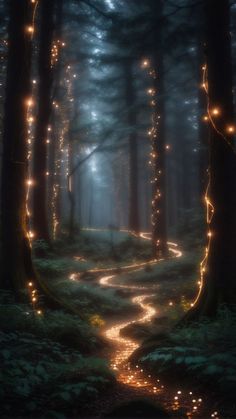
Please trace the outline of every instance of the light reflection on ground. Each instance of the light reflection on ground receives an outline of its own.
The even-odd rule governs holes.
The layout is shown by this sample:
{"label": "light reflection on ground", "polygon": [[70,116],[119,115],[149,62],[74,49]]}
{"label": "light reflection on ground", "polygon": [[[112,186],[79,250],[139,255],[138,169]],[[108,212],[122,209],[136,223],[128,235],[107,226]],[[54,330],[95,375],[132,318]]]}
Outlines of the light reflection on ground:
{"label": "light reflection on ground", "polygon": [[[117,380],[130,387],[141,388],[146,395],[151,394],[156,396],[158,401],[169,410],[176,411],[184,408],[186,415],[190,418],[199,416],[203,407],[203,400],[199,395],[194,397],[193,392],[179,389],[174,392],[164,386],[160,380],[144,371],[142,367],[138,365],[132,367],[128,361],[132,353],[139,347],[139,343],[133,340],[129,337],[125,337],[120,335],[122,329],[135,323],[146,324],[151,322],[154,317],[158,314],[156,309],[150,304],[150,298],[154,295],[149,292],[158,287],[152,285],[143,287],[125,284],[119,284],[117,281],[118,275],[107,275],[100,277],[99,284],[108,287],[128,289],[135,294],[132,298],[132,302],[141,307],[143,314],[128,321],[116,323],[108,327],[104,332],[105,337],[112,341],[114,350],[111,359],[111,367],[117,372]],[[173,253],[174,257],[181,257],[182,253],[178,248],[176,243],[169,242],[169,250]],[[150,240],[150,233],[141,233],[140,236],[145,239]],[[143,268],[142,266],[138,268],[138,264],[134,264],[132,268],[136,271]],[[219,418],[218,412],[213,412],[210,417]],[[112,281],[116,278],[116,282]]]}
{"label": "light reflection on ground", "polygon": [[[151,395],[157,398],[157,402],[161,403],[167,410],[178,411],[184,409],[188,418],[197,417],[202,418],[201,411],[203,411],[204,406],[202,397],[193,393],[193,391],[184,389],[173,390],[164,386],[159,379],[144,371],[142,367],[137,364],[135,367],[131,366],[128,360],[132,353],[139,347],[139,343],[129,337],[121,336],[121,330],[136,323],[141,324],[147,324],[151,322],[155,316],[159,314],[149,301],[154,294],[150,294],[150,291],[157,291],[158,285],[141,286],[118,283],[119,273],[130,272],[136,272],[143,269],[147,266],[161,262],[163,259],[157,261],[154,259],[150,261],[130,264],[126,266],[107,268],[95,268],[87,271],[88,273],[105,274],[99,278],[99,284],[103,286],[126,290],[130,290],[132,297],[132,303],[141,307],[142,313],[141,315],[125,322],[119,322],[109,326],[104,332],[105,337],[111,341],[113,345],[113,351],[110,361],[112,369],[116,371],[118,381],[133,388],[139,388],[143,391],[143,395]],[[174,242],[168,242],[169,250],[177,259],[182,256],[182,252]],[[146,240],[151,240],[151,233],[141,232],[139,236]],[[217,419],[220,417],[216,411],[207,416]],[[78,279],[79,275],[73,272],[69,278],[73,280]],[[91,231],[107,231],[102,229],[84,229]],[[121,230],[122,232],[131,233],[127,230]],[[169,305],[174,304],[170,302]]]}

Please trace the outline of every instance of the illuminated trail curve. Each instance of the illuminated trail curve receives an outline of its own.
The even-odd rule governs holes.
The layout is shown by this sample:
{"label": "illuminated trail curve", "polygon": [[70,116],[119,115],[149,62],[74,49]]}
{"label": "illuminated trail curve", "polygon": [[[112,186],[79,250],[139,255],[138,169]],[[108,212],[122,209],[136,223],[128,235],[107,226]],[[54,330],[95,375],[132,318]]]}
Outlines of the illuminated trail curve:
{"label": "illuminated trail curve", "polygon": [[[134,375],[130,373],[130,368],[127,364],[127,361],[130,356],[139,346],[139,344],[130,338],[120,336],[121,330],[128,326],[136,323],[143,324],[150,323],[153,318],[157,313],[156,309],[151,304],[146,301],[155,295],[149,292],[157,289],[159,285],[142,286],[125,284],[113,283],[113,279],[117,277],[117,274],[102,276],[99,280],[100,285],[109,287],[129,290],[138,294],[131,298],[132,304],[139,305],[143,312],[139,317],[135,316],[135,319],[113,325],[104,331],[105,337],[113,342],[115,350],[111,360],[111,364],[112,368],[118,371],[118,380],[136,386],[147,386],[147,381],[141,377],[135,377],[138,372],[138,367],[134,377]],[[145,262],[138,264],[138,263],[122,267],[122,271],[139,271],[147,265],[158,263],[157,259],[150,262]],[[178,248],[176,243],[169,242],[169,249],[174,255],[174,257],[182,257],[182,252]],[[140,233],[140,237],[147,240],[151,239],[150,233]],[[108,272],[110,270],[104,270],[104,272]]]}
{"label": "illuminated trail curve", "polygon": [[[142,313],[141,315],[123,322],[114,323],[104,330],[105,337],[112,342],[112,352],[110,361],[112,369],[116,371],[118,381],[140,392],[139,395],[148,395],[153,398],[158,400],[163,406],[169,410],[177,410],[184,408],[187,412],[188,418],[197,417],[202,410],[203,406],[202,399],[192,394],[194,392],[181,389],[175,390],[169,388],[165,388],[160,381],[143,370],[140,365],[131,366],[128,360],[132,353],[139,347],[139,343],[129,337],[122,336],[120,332],[125,328],[134,324],[150,324],[154,317],[158,312],[152,305],[150,301],[159,285],[141,286],[118,283],[119,273],[115,273],[115,269],[110,268],[108,269],[93,271],[106,274],[99,278],[99,285],[120,289],[129,290],[133,295],[131,298],[132,303],[140,306]],[[141,270],[147,265],[158,263],[157,259],[150,262],[130,265],[120,268],[120,272],[133,272]],[[170,252],[176,257],[181,257],[182,253],[178,248],[177,244],[172,242],[168,242]],[[151,240],[151,233],[140,233],[140,237],[147,240]],[[218,412],[214,412],[210,417],[218,418]]]}

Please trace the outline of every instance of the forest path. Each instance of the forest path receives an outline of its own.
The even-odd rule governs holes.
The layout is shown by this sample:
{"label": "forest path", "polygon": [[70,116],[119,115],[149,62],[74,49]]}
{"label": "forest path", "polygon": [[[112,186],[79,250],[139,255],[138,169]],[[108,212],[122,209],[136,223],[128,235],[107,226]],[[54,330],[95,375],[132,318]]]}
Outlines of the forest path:
{"label": "forest path", "polygon": [[[100,418],[115,406],[122,402],[130,402],[142,398],[156,403],[156,404],[173,413],[176,411],[178,418],[187,418],[197,417],[202,407],[202,400],[199,395],[193,395],[193,391],[180,389],[170,385],[168,388],[158,378],[143,370],[142,366],[136,365],[134,366],[129,363],[129,358],[132,354],[140,345],[139,343],[128,336],[122,336],[122,329],[137,323],[142,325],[149,324],[158,313],[158,309],[153,306],[150,301],[154,294],[160,286],[160,284],[143,286],[134,285],[130,282],[127,284],[119,283],[119,275],[127,271],[131,274],[145,268],[150,262],[144,262],[122,267],[118,273],[113,269],[98,270],[100,274],[104,273],[105,275],[99,277],[99,284],[103,287],[109,287],[120,289],[129,290],[132,303],[140,306],[141,314],[125,321],[115,320],[107,325],[103,332],[104,336],[111,342],[110,363],[111,368],[115,371],[117,382],[115,387],[98,400],[96,405],[88,408],[87,416],[83,417]],[[181,257],[182,253],[177,244],[172,242],[168,242],[169,248],[174,257]],[[140,235],[143,239],[150,240],[151,238],[150,233],[141,233]],[[152,264],[160,263],[162,261],[152,260]],[[143,418],[149,417],[144,414]]]}
{"label": "forest path", "polygon": [[[129,291],[129,297],[132,303],[140,306],[141,315],[136,314],[123,321],[115,319],[108,322],[103,332],[104,337],[111,343],[111,349],[108,356],[110,364],[116,375],[116,383],[114,387],[113,386],[85,409],[80,417],[82,419],[88,418],[95,419],[106,417],[107,413],[117,407],[124,403],[130,403],[142,399],[152,403],[164,410],[170,412],[171,416],[179,419],[186,418],[202,418],[210,417],[209,410],[198,391],[183,386],[180,377],[178,386],[176,376],[172,382],[164,383],[154,373],[153,376],[139,365],[133,365],[129,362],[129,358],[135,350],[139,348],[140,343],[135,340],[128,333],[122,335],[122,329],[135,324],[150,325],[153,319],[162,314],[151,302],[152,298],[164,284],[159,283],[155,285],[151,284],[143,286],[132,284],[132,274],[140,270],[144,270],[147,265],[150,265],[150,261],[146,262],[137,263],[119,268],[97,269],[90,270],[99,274],[98,281],[101,287],[108,287],[120,290]],[[182,253],[177,244],[172,242],[168,242],[169,248],[174,257],[181,257]],[[129,272],[129,283],[125,283],[119,282],[119,276],[126,272]],[[143,239],[150,240],[151,238],[150,233],[141,233],[140,235]],[[137,417],[148,418],[145,410],[142,416],[138,415]],[[151,264],[161,263],[161,260],[152,260]],[[129,416],[128,410],[124,418],[133,418],[137,416]],[[123,418],[117,414],[113,417]],[[208,415],[204,412],[208,410]],[[153,417],[163,417],[158,415]]]}

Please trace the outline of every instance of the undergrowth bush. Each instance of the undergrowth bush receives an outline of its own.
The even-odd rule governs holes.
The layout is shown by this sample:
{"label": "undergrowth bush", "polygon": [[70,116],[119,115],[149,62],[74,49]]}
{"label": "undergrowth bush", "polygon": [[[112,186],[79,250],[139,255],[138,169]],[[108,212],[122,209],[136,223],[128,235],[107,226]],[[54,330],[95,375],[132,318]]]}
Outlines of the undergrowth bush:
{"label": "undergrowth bush", "polygon": [[28,305],[11,303],[11,304],[0,301],[0,316],[1,330],[6,333],[15,331],[32,333],[39,338],[47,338],[77,350],[83,353],[91,353],[98,349],[102,344],[101,340],[98,336],[92,323],[88,321],[82,320],[77,316],[60,311],[56,311],[46,310],[44,314],[39,316]]}
{"label": "undergrowth bush", "polygon": [[165,280],[177,280],[181,281],[190,276],[197,276],[199,268],[198,268],[201,255],[200,253],[186,253],[180,258],[173,258],[166,260],[164,260],[154,265],[148,265],[149,269],[141,270],[136,272],[126,273],[120,276],[119,277],[119,282],[126,282],[130,280],[133,283],[157,282]]}
{"label": "undergrowth bush", "polygon": [[183,378],[183,371],[188,376],[194,377],[210,386],[216,387],[221,390],[221,394],[233,396],[236,382],[236,308],[232,311],[222,307],[219,311],[216,320],[203,319],[201,321],[179,328],[174,329],[161,343],[157,341],[156,349],[153,349],[154,343],[152,341],[152,351],[148,350],[147,344],[146,354],[141,357],[140,362],[147,365],[150,368],[158,373],[169,374],[173,374],[173,370],[177,370]]}
{"label": "undergrowth bush", "polygon": [[85,261],[81,261],[71,258],[59,258],[54,255],[54,257],[46,258],[35,258],[34,260],[35,266],[40,274],[48,278],[53,278],[65,276],[69,276],[70,273],[74,271],[78,272],[82,272],[92,268],[94,266],[91,262]]}
{"label": "undergrowth bush", "polygon": [[54,293],[70,301],[82,314],[88,318],[94,315],[103,316],[113,314],[123,314],[125,310],[133,311],[134,309],[133,304],[128,300],[119,296],[116,290],[101,288],[93,284],[85,284],[78,281],[71,281],[60,279],[53,282],[52,287]]}
{"label": "undergrowth bush", "polygon": [[57,343],[44,338],[39,338],[33,334],[16,332],[6,333],[0,332],[0,360],[1,364],[0,385],[1,416],[5,418],[29,417],[46,418],[62,418],[76,416],[76,411],[87,401],[94,397],[112,383],[114,379],[103,360],[96,358],[84,358],[79,352],[71,350]]}

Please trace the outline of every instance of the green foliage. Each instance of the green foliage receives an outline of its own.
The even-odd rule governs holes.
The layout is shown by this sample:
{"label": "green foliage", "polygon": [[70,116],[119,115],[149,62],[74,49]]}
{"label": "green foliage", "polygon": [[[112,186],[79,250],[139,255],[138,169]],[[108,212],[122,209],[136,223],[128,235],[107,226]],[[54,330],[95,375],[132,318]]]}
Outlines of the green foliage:
{"label": "green foliage", "polygon": [[44,338],[39,339],[37,336],[29,333],[6,333],[0,332],[0,359],[2,372],[0,376],[0,394],[1,412],[4,417],[54,417],[63,418],[68,417],[68,412],[94,397],[94,395],[105,388],[112,383],[114,379],[103,360],[96,358],[84,358],[79,352],[71,350],[57,343]]}
{"label": "green foliage", "polygon": [[146,355],[142,355],[141,362],[160,372],[170,373],[174,369],[180,372],[185,371],[186,375],[197,374],[197,379],[210,385],[218,386],[223,394],[229,393],[233,394],[236,380],[236,354],[235,350],[236,344],[236,312],[222,307],[219,311],[217,318],[213,320],[204,319],[200,322],[176,329],[169,334],[161,347],[158,342],[156,350],[146,351]]}
{"label": "green foliage", "polygon": [[180,282],[185,279],[193,276],[197,276],[199,262],[201,255],[197,252],[192,253],[186,253],[180,258],[173,258],[165,260],[160,263],[154,265],[150,265],[148,270],[141,270],[136,272],[126,273],[119,277],[119,281],[126,282],[130,280],[134,283],[152,283],[152,282],[156,283],[160,281],[168,280],[179,280]]}
{"label": "green foliage", "polygon": [[101,288],[95,284],[83,283],[79,281],[74,281],[59,279],[50,284],[55,294],[70,301],[77,310],[87,318],[93,315],[97,315],[102,316],[114,314],[123,314],[125,310],[132,312],[134,308],[131,302],[119,296],[116,290],[112,289],[107,289]]}
{"label": "green foliage", "polygon": [[151,245],[149,241],[131,236],[129,233],[110,229],[111,230],[97,231],[81,230],[80,234],[76,236],[74,241],[72,242],[62,238],[54,243],[54,249],[55,255],[65,257],[65,255],[76,255],[76,254],[90,263],[98,262],[100,266],[107,266],[109,264],[113,265],[114,262],[125,263],[134,259],[145,260],[151,257]]}
{"label": "green foliage", "polygon": [[0,305],[0,322],[2,326],[1,329],[5,332],[12,332],[16,331],[33,333],[38,338],[47,338],[71,348],[76,349],[83,353],[90,353],[101,346],[101,341],[89,322],[83,321],[77,316],[65,313],[62,311],[53,311],[47,310],[43,316],[37,316],[29,306],[21,304],[5,303],[1,302]]}
{"label": "green foliage", "polygon": [[68,275],[73,271],[82,272],[87,270],[93,267],[93,264],[85,261],[78,261],[74,259],[70,258],[59,258],[54,255],[53,257],[49,258],[34,258],[34,262],[37,269],[40,274],[48,278],[53,278],[60,277]]}

